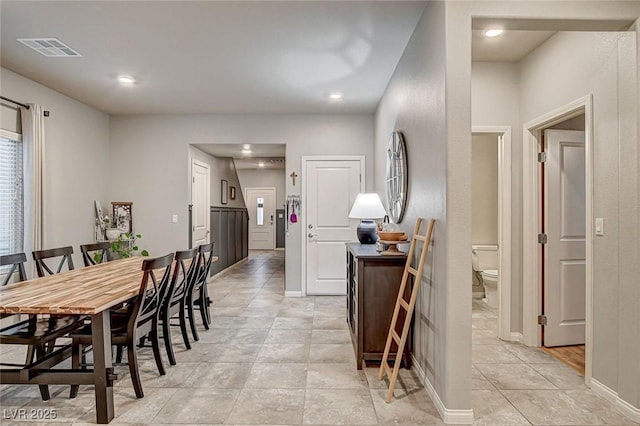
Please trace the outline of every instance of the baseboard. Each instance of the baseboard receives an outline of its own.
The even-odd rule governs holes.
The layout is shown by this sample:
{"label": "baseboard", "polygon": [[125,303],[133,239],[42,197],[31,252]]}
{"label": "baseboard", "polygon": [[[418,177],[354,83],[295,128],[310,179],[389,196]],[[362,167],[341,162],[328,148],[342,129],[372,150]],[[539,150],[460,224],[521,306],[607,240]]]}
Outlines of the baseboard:
{"label": "baseboard", "polygon": [[523,336],[524,335],[520,332],[511,332],[510,335],[510,341],[513,342],[522,342]]}
{"label": "baseboard", "polygon": [[300,291],[285,291],[285,297],[302,297],[302,292]]}
{"label": "baseboard", "polygon": [[591,380],[591,389],[597,394],[607,400],[615,404],[618,410],[634,422],[640,422],[640,409],[625,401],[620,398],[617,393],[605,385],[593,378]]}
{"label": "baseboard", "polygon": [[413,354],[411,354],[413,368],[415,368],[422,383],[434,404],[445,424],[473,424],[473,409],[465,410],[447,409],[431,383],[426,376],[424,371]]}

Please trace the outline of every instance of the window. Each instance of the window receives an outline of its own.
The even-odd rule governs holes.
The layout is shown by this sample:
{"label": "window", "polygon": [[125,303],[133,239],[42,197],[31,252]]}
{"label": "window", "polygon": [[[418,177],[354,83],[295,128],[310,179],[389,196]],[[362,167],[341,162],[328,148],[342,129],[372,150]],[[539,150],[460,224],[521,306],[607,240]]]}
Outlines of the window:
{"label": "window", "polygon": [[256,201],[257,207],[257,212],[256,225],[259,226],[263,226],[264,224],[264,198],[260,197],[257,197]]}
{"label": "window", "polygon": [[16,133],[0,130],[0,255],[4,255],[22,252],[24,245],[24,195],[23,172],[23,147],[20,135]]}

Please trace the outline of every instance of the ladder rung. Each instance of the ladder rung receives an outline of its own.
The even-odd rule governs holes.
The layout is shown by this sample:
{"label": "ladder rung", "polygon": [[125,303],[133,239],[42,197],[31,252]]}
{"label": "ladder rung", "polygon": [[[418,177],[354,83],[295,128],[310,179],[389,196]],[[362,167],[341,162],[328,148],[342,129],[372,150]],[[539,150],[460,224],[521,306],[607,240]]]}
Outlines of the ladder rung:
{"label": "ladder rung", "polygon": [[396,342],[399,346],[400,344],[400,340],[401,340],[399,335],[397,334],[395,330],[391,330],[391,333],[393,338]]}
{"label": "ladder rung", "polygon": [[415,269],[411,267],[408,267],[407,269],[409,273],[413,274],[412,275],[417,277],[418,273],[419,272]]}
{"label": "ladder rung", "polygon": [[399,302],[402,307],[407,311],[409,310],[409,305],[405,300],[401,299],[400,298]]}
{"label": "ladder rung", "polygon": [[415,235],[414,234],[413,239],[424,242],[425,240],[426,242],[426,237],[421,235]]}

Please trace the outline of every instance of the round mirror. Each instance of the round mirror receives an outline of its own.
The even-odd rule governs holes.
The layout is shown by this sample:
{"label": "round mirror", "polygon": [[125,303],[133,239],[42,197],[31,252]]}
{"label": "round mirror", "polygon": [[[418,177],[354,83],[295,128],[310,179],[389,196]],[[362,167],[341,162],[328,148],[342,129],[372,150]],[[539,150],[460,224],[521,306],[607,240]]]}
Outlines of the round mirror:
{"label": "round mirror", "polygon": [[400,223],[403,217],[406,205],[407,191],[408,184],[407,161],[405,142],[401,132],[396,131],[391,134],[387,149],[386,184],[387,200],[390,217],[394,223]]}

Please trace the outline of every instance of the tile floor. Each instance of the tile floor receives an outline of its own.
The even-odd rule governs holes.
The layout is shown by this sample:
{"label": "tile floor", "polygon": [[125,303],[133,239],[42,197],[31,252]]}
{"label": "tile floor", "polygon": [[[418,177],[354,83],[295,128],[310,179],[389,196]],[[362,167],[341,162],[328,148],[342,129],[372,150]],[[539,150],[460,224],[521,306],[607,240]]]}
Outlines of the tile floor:
{"label": "tile floor", "polygon": [[[167,368],[167,376],[158,376],[149,348],[141,351],[141,367],[145,398],[136,399],[125,367],[116,367],[120,377],[114,388],[116,416],[113,424],[235,424],[239,425],[280,424],[442,425],[436,409],[413,371],[402,370],[395,402],[385,404],[386,383],[376,380],[376,367],[357,372],[345,318],[343,297],[285,298],[283,294],[284,268],[283,252],[252,252],[248,260],[209,284],[214,318],[211,330],[200,332],[201,340],[186,351],[176,330],[174,341],[178,365]],[[634,424],[584,386],[582,378],[559,362],[540,351],[496,339],[496,314],[480,301],[473,301],[473,386],[472,399],[476,423],[486,425],[551,424]],[[92,388],[83,386],[77,399],[68,399],[68,387],[51,386],[53,398],[47,402],[40,401],[37,386],[4,386],[0,388],[1,425],[38,423],[33,419],[11,421],[11,409],[25,408],[29,417],[32,409],[55,409],[57,424],[91,424],[95,422]],[[22,358],[22,349],[0,346],[0,355],[4,361]]]}

